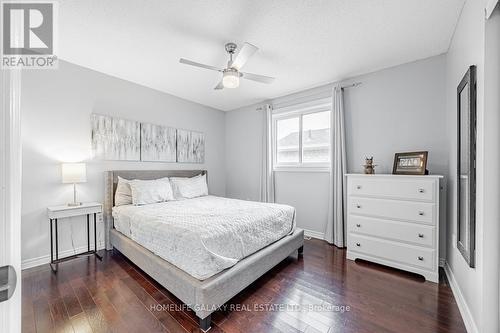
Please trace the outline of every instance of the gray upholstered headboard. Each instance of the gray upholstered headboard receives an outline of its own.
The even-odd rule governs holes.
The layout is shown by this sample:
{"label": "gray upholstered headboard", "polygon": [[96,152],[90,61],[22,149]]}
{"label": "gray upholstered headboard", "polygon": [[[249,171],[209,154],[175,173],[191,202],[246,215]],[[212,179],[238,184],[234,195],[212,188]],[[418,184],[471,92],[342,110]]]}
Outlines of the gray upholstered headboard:
{"label": "gray upholstered headboard", "polygon": [[116,170],[114,171],[105,171],[105,185],[104,198],[103,211],[105,234],[106,249],[110,250],[111,246],[109,237],[109,233],[113,226],[112,209],[114,205],[114,196],[118,181],[118,177],[131,180],[134,179],[149,180],[167,177],[190,177],[206,174],[208,182],[208,174],[206,170]]}

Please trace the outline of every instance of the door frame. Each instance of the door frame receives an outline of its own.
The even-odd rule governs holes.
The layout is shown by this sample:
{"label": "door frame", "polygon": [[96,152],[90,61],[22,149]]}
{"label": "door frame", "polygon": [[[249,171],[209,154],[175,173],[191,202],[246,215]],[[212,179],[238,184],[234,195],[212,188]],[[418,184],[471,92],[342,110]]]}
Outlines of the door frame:
{"label": "door frame", "polygon": [[12,70],[0,69],[1,77],[1,83],[0,157],[0,266],[9,264],[15,268],[17,275],[17,288],[9,301],[0,303],[0,332],[21,332],[21,211],[21,178],[22,162],[20,98],[21,90],[21,70]]}

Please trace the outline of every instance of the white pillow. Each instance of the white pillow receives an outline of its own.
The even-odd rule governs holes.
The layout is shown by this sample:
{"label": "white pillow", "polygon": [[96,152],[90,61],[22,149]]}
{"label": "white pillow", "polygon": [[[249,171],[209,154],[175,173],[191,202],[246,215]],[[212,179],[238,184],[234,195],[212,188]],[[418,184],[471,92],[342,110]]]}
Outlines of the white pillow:
{"label": "white pillow", "polygon": [[116,190],[115,195],[115,206],[127,205],[132,204],[132,196],[130,184],[130,180],[125,179],[120,177],[118,177],[118,181]]}
{"label": "white pillow", "polygon": [[132,203],[135,205],[142,205],[161,202],[174,200],[171,186],[168,178],[160,178],[162,179],[150,180],[134,180],[130,181],[130,185],[132,194]]}
{"label": "white pillow", "polygon": [[175,199],[189,198],[193,198],[208,195],[208,188],[207,184],[206,175],[199,175],[191,178],[174,177],[170,179],[174,193]]}

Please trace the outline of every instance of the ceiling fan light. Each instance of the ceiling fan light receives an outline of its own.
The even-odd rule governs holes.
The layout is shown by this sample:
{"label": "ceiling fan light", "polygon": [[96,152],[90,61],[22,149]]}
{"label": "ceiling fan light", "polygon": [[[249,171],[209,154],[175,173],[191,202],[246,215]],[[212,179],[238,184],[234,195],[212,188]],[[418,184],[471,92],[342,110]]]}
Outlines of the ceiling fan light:
{"label": "ceiling fan light", "polygon": [[239,85],[239,74],[237,71],[231,70],[227,70],[229,71],[224,71],[223,76],[222,82],[224,87],[227,88],[237,88]]}

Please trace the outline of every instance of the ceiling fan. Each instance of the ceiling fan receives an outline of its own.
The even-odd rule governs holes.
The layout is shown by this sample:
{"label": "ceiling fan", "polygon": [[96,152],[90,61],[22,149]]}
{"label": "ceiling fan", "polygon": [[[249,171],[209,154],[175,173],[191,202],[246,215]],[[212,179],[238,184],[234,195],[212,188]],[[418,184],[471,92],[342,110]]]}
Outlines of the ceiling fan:
{"label": "ceiling fan", "polygon": [[248,60],[258,49],[257,47],[249,43],[245,43],[233,61],[233,57],[237,48],[235,43],[230,42],[225,45],[225,49],[229,56],[229,60],[226,68],[220,69],[216,67],[199,63],[182,58],[180,59],[180,63],[207,69],[217,71],[222,73],[222,79],[214,89],[219,90],[225,88],[238,88],[240,78],[246,79],[262,83],[271,84],[276,78],[266,76],[242,72],[240,70]]}

